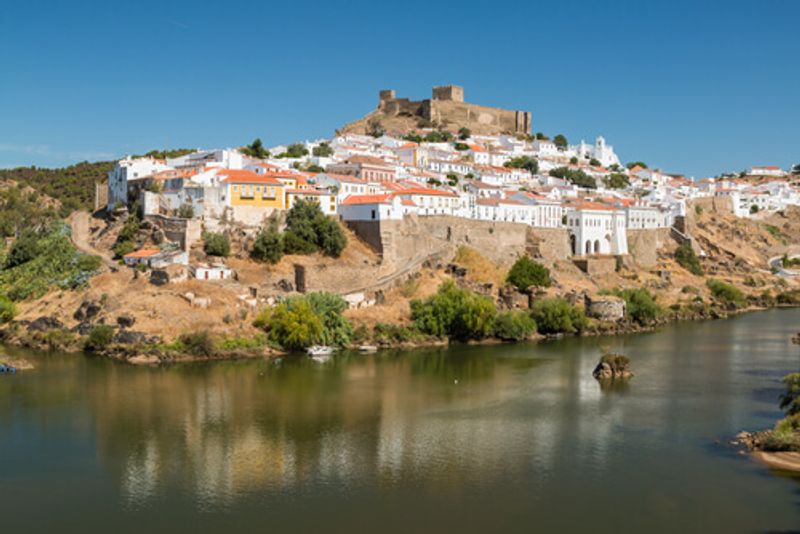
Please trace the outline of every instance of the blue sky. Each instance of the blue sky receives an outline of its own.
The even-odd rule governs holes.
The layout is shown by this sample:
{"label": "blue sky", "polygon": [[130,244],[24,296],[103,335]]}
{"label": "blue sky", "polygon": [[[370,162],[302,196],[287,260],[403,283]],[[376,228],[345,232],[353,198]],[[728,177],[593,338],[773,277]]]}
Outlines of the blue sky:
{"label": "blue sky", "polygon": [[395,88],[399,95],[427,99],[431,86],[452,83],[465,86],[466,101],[532,111],[535,132],[563,133],[573,142],[603,134],[625,161],[642,160],[666,170],[700,176],[767,163],[785,166],[800,160],[800,2],[792,0],[701,2],[469,2],[270,2],[69,1],[3,0],[0,12],[0,168],[21,165],[57,166],[81,160],[109,159],[154,148],[237,146],[260,136],[267,145],[331,135],[335,128],[373,109],[379,88]]}

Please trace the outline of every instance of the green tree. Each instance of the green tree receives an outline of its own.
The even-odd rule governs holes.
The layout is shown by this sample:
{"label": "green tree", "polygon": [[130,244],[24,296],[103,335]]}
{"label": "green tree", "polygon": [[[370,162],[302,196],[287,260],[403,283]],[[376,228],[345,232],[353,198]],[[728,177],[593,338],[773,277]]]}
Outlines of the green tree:
{"label": "green tree", "polygon": [[492,335],[497,311],[491,299],[462,288],[458,288],[451,280],[441,285],[436,294],[424,300],[411,300],[412,319],[419,330],[424,333],[440,337],[450,337],[456,339],[481,339]]}
{"label": "green tree", "polygon": [[505,162],[504,166],[508,168],[521,168],[527,170],[533,174],[537,174],[539,169],[538,161],[534,158],[527,156],[519,156]]}
{"label": "green tree", "polygon": [[557,134],[553,139],[553,143],[560,149],[566,149],[568,146],[568,141],[566,137],[562,134]]}
{"label": "green tree", "polygon": [[702,276],[705,274],[699,259],[690,244],[685,243],[676,248],[675,257],[676,262],[689,272],[698,276]]}
{"label": "green tree", "polygon": [[472,135],[472,133],[470,129],[466,127],[461,127],[458,132],[459,139],[464,140],[465,140],[469,139]]}
{"label": "green tree", "polygon": [[352,323],[342,314],[348,307],[347,303],[341,296],[325,292],[313,292],[305,296],[315,314],[320,318],[322,325],[322,332],[320,336],[320,342],[326,345],[330,345],[343,346],[349,343],[353,335]]}
{"label": "green tree", "polygon": [[460,151],[466,151],[470,148],[468,144],[459,142],[456,142],[454,145],[455,150]]}
{"label": "green tree", "polygon": [[329,157],[334,154],[334,150],[330,147],[328,143],[322,142],[317,146],[312,149],[312,154],[317,157]]}
{"label": "green tree", "polygon": [[230,244],[228,239],[223,233],[214,233],[208,232],[203,235],[204,243],[204,252],[208,255],[214,256],[227,257],[230,253]]}
{"label": "green tree", "polygon": [[5,268],[8,269],[21,265],[36,258],[39,253],[39,245],[40,237],[34,231],[27,231],[14,242],[6,258],[5,264]]}
{"label": "green tree", "polygon": [[606,187],[612,189],[623,189],[629,186],[630,182],[628,176],[622,173],[614,172],[603,178],[603,182]]}
{"label": "green tree", "polygon": [[549,138],[542,132],[538,132],[535,134],[535,138],[538,140],[548,140]]}
{"label": "green tree", "polygon": [[495,323],[494,336],[505,341],[520,341],[526,339],[537,330],[537,326],[534,320],[528,313],[518,310],[513,311],[509,311],[498,314]]}
{"label": "green tree", "polygon": [[509,271],[507,276],[506,281],[515,287],[519,290],[526,290],[532,287],[550,287],[551,283],[550,272],[546,267],[526,256],[521,256],[515,262]]}
{"label": "green tree", "polygon": [[537,326],[538,331],[543,334],[574,333],[578,333],[584,330],[588,325],[588,321],[585,315],[584,311],[572,305],[562,298],[551,298],[537,301],[532,308],[531,315]]}
{"label": "green tree", "polygon": [[293,143],[288,146],[286,150],[281,156],[285,157],[294,158],[299,158],[308,155],[308,150],[303,143]]}
{"label": "green tree", "polygon": [[262,319],[266,327],[270,339],[287,350],[301,350],[320,342],[323,334],[323,324],[321,319],[314,311],[310,303],[305,298],[296,298],[283,301],[270,311],[266,319]]}
{"label": "green tree", "polygon": [[328,217],[321,215],[316,218],[314,222],[314,227],[316,234],[316,243],[324,254],[333,257],[339,257],[347,244],[347,238],[340,226],[336,221]]}
{"label": "green tree", "polygon": [[644,168],[648,168],[647,164],[641,161],[633,161],[635,162],[630,162],[626,164],[626,168],[631,169],[637,166]]}
{"label": "green tree", "polygon": [[276,225],[271,225],[269,229],[260,231],[254,242],[253,247],[250,253],[251,257],[259,261],[264,261],[275,265],[283,256],[284,247],[283,238],[278,230]]}
{"label": "green tree", "polygon": [[754,204],[752,204],[749,211],[752,214],[758,213],[759,212],[759,208],[758,205]]}
{"label": "green tree", "polygon": [[602,165],[600,161],[594,158],[591,158],[589,161],[589,165],[592,166],[597,167],[601,167]]}
{"label": "green tree", "polygon": [[566,180],[580,187],[594,189],[597,187],[595,179],[589,176],[581,170],[574,170],[567,167],[558,167],[560,168],[553,169],[549,171],[550,176],[552,176]]}
{"label": "green tree", "polygon": [[268,158],[270,155],[269,151],[265,149],[260,138],[256,138],[251,144],[241,148],[239,151],[244,154],[255,158],[262,159]]}

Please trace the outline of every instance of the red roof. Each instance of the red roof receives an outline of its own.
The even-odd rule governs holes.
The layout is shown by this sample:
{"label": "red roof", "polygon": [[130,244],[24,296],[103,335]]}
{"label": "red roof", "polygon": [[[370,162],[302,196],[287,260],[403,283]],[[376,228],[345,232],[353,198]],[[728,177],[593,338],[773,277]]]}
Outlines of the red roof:
{"label": "red roof", "polygon": [[226,178],[222,180],[222,183],[250,183],[276,185],[280,186],[284,184],[275,178],[273,173],[263,175],[259,175],[254,172],[246,170],[225,169],[218,172],[219,176],[226,176]]}
{"label": "red roof", "polygon": [[350,195],[341,202],[342,205],[352,205],[377,204],[390,203],[393,195],[391,194],[375,194],[373,195]]}
{"label": "red roof", "polygon": [[142,258],[152,256],[159,253],[161,251],[157,249],[140,249],[140,250],[124,255],[124,258]]}

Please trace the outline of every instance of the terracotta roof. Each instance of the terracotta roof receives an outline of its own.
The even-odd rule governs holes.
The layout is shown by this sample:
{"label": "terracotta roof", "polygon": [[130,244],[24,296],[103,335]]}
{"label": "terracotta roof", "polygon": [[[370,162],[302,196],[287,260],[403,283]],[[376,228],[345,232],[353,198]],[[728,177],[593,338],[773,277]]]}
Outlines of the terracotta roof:
{"label": "terracotta roof", "polygon": [[347,160],[348,163],[369,164],[371,165],[390,166],[387,162],[380,158],[372,156],[360,155],[352,156]]}
{"label": "terracotta roof", "polygon": [[393,195],[391,194],[376,194],[374,195],[350,195],[341,202],[342,205],[353,205],[376,204],[390,203]]}
{"label": "terracotta roof", "polygon": [[152,256],[159,253],[161,251],[157,249],[140,249],[140,250],[124,255],[124,258],[142,258]]}
{"label": "terracotta roof", "polygon": [[330,193],[313,189],[290,189],[285,192],[288,194],[317,195],[329,195]]}
{"label": "terracotta roof", "polygon": [[259,175],[254,172],[246,170],[223,169],[218,172],[219,175],[227,177],[221,181],[224,183],[244,183],[267,184],[280,186],[284,184],[274,177],[273,173],[263,175]]}

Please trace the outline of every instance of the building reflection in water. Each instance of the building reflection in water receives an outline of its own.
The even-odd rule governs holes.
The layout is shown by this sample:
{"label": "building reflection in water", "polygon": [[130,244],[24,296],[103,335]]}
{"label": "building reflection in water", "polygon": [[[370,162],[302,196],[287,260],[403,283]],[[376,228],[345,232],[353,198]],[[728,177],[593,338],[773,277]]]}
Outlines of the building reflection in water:
{"label": "building reflection in water", "polygon": [[541,357],[496,358],[488,348],[457,351],[346,356],[322,366],[301,358],[288,358],[279,366],[269,362],[237,362],[182,366],[165,369],[145,369],[116,366],[91,385],[101,459],[108,469],[119,471],[123,499],[131,506],[141,506],[161,493],[176,488],[193,496],[200,508],[224,506],[245,495],[300,488],[307,483],[344,488],[368,484],[430,484],[433,492],[531,471],[544,480],[565,451],[586,458],[601,473],[620,418],[611,405],[603,406],[603,393],[585,369],[582,358],[551,358],[545,349]]}

